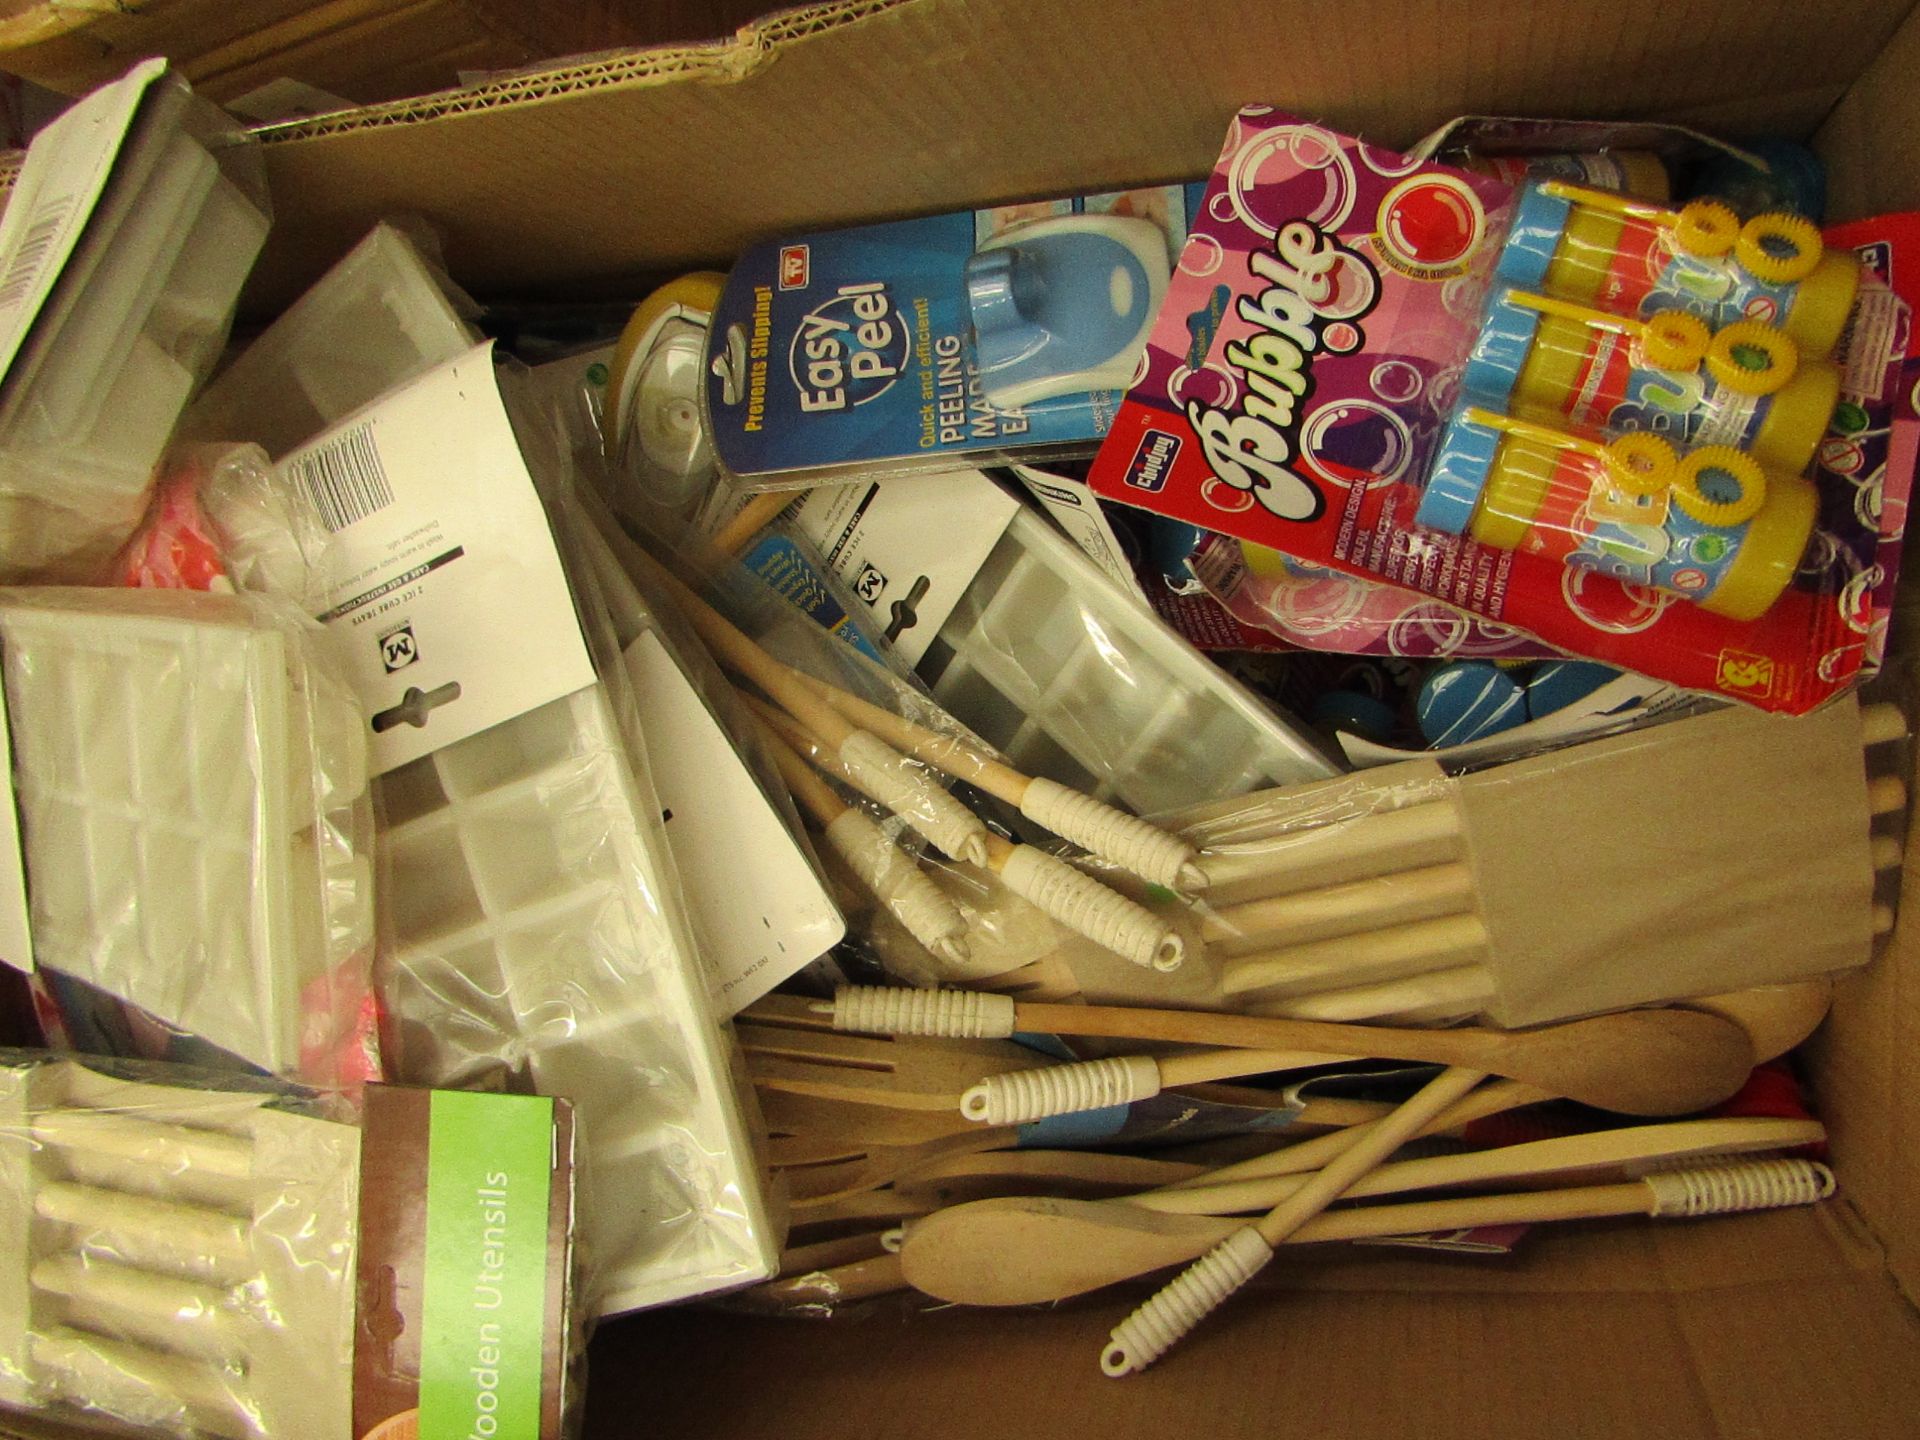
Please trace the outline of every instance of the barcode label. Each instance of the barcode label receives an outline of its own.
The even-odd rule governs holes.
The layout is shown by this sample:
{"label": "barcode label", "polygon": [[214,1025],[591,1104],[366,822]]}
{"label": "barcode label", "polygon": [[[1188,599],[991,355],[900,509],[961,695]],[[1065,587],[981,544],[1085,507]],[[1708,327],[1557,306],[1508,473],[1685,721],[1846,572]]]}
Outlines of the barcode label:
{"label": "barcode label", "polygon": [[394,494],[380,458],[369,420],[289,461],[292,478],[303,488],[330,532],[337,532],[394,504]]}
{"label": "barcode label", "polygon": [[71,197],[62,197],[30,223],[8,262],[4,277],[0,277],[0,311],[11,309],[22,303],[33,289],[41,270],[62,230],[71,204]]}

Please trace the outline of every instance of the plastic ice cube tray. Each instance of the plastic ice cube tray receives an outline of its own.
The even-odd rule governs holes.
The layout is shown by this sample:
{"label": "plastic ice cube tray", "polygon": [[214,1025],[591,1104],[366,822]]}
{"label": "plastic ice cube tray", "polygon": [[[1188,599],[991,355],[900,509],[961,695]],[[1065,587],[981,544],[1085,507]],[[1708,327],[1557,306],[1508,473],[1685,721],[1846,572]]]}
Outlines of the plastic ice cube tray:
{"label": "plastic ice cube tray", "polygon": [[1033,511],[1021,509],[962,598],[920,667],[942,704],[1027,773],[1042,776],[1149,814],[1261,787],[1328,777],[1337,771],[1318,746],[1176,635]]}
{"label": "plastic ice cube tray", "polygon": [[731,1047],[709,1007],[704,975],[681,930],[661,910],[663,838],[623,749],[606,689],[596,684],[395,770],[380,779],[393,944],[382,987],[401,1037],[398,1060],[408,1081],[437,1084],[504,1083],[573,1099],[579,1119],[586,1181],[583,1216],[588,1246],[599,1264],[596,1311],[618,1313],[745,1283],[770,1275],[777,1253],[731,1071]]}
{"label": "plastic ice cube tray", "polygon": [[0,1399],[21,1406],[70,1405],[132,1423],[147,1433],[246,1440],[295,1435],[344,1440],[351,1434],[355,1222],[357,1217],[359,1132],[351,1126],[271,1108],[266,1097],[117,1080],[69,1061],[0,1067]]}
{"label": "plastic ice cube tray", "polygon": [[401,231],[381,223],[250,346],[195,402],[185,422],[189,434],[209,440],[251,440],[278,458],[397,385],[467,352],[480,338],[462,315],[472,304],[445,282]]}
{"label": "plastic ice cube tray", "polygon": [[366,790],[364,747],[350,696],[315,673],[305,648],[319,633],[281,628],[261,601],[188,592],[22,590],[0,598],[0,642],[37,964],[79,978],[259,1067],[282,1074],[298,1071],[304,1049],[336,1041],[353,1016],[328,1003],[330,977],[371,943],[371,868],[342,815]]}
{"label": "plastic ice cube tray", "polygon": [[151,473],[190,394],[218,358],[238,294],[269,229],[263,189],[246,167],[259,161],[221,117],[179,84],[162,80],[150,92],[88,227],[0,390],[0,579],[37,574],[87,578],[127,536],[144,512]]}

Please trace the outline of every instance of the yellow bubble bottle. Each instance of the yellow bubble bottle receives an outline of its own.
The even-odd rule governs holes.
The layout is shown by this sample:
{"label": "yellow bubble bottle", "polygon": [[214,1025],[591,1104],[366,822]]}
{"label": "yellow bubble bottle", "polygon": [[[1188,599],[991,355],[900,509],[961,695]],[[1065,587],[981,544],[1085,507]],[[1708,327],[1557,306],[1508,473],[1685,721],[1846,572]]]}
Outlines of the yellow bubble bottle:
{"label": "yellow bubble bottle", "polygon": [[1641,432],[1604,444],[1474,406],[1466,406],[1444,436],[1416,516],[1417,524],[1677,595],[1738,622],[1755,620],[1771,608],[1792,581],[1811,537],[1819,505],[1815,487],[1797,475],[1765,472],[1748,454],[1715,445],[1681,454],[1660,437]]}
{"label": "yellow bubble bottle", "polygon": [[1717,329],[1747,318],[1773,325],[1790,336],[1810,359],[1830,356],[1844,328],[1858,290],[1861,267],[1851,255],[1827,249],[1810,220],[1782,213],[1762,214],[1742,224],[1729,208],[1712,201],[1694,201],[1676,211],[1619,195],[1549,180],[1525,188],[1498,265],[1499,280],[1518,289],[1545,293],[1614,313],[1643,319],[1665,310],[1686,310]]}
{"label": "yellow bubble bottle", "polygon": [[1462,379],[1465,391],[1483,405],[1581,434],[1649,430],[1684,446],[1725,445],[1750,452],[1766,469],[1797,473],[1805,469],[1827,428],[1840,395],[1841,373],[1826,361],[1804,359],[1788,336],[1755,321],[1738,321],[1714,335],[1698,317],[1684,311],[1659,312],[1643,322],[1552,297],[1507,289],[1494,296]]}

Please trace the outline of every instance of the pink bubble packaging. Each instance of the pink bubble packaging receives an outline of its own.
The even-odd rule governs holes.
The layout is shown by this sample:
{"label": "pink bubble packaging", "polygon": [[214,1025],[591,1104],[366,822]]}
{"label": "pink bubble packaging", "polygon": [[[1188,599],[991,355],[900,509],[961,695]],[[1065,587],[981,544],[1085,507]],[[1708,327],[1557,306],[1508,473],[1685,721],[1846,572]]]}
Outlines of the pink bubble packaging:
{"label": "pink bubble packaging", "polygon": [[1145,366],[1093,469],[1092,488],[1107,497],[1231,532],[1248,530],[1243,516],[1270,516],[1305,527],[1329,516],[1329,505],[1359,479],[1369,488],[1419,480],[1442,431],[1478,320],[1515,191],[1502,181],[1406,157],[1258,105],[1238,113],[1170,283]]}
{"label": "pink bubble packaging", "polygon": [[[1131,390],[1088,477],[1094,493],[1269,548],[1306,564],[1413,589],[1571,653],[1770,710],[1802,714],[1849,687],[1875,658],[1882,592],[1894,572],[1912,470],[1913,426],[1900,369],[1917,355],[1910,311],[1920,284],[1893,256],[1912,236],[1910,217],[1891,216],[1839,228],[1827,240],[1862,256],[1869,273],[1835,359],[1845,377],[1833,432],[1812,475],[1823,500],[1814,539],[1792,584],[1762,617],[1730,619],[1624,578],[1566,569],[1550,557],[1514,553],[1415,525],[1427,469],[1452,405],[1515,194],[1504,183],[1396,154],[1259,106],[1236,115],[1152,334],[1142,380]],[[1834,474],[1833,458],[1856,473]]]}

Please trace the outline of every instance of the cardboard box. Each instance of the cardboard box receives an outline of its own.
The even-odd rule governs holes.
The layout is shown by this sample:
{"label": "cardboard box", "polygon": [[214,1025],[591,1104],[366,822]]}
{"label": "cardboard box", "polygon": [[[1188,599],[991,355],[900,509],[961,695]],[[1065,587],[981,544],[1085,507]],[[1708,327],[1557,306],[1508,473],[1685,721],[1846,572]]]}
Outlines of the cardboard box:
{"label": "cardboard box", "polygon": [[[1682,8],[1649,0],[1477,0],[1409,8],[1379,0],[1206,7],[1163,0],[848,0],[781,15],[723,45],[638,54],[453,98],[408,102],[266,132],[278,219],[255,303],[280,304],[384,214],[417,211],[444,228],[449,268],[475,294],[640,293],[644,276],[727,260],[751,239],[818,226],[1202,173],[1237,105],[1263,99],[1402,147],[1457,112],[1661,117],[1729,134],[1809,136],[1829,161],[1834,219],[1920,204],[1920,19],[1907,0],[1707,0]],[[905,1437],[1416,1437],[1420,1440],[1911,1438],[1920,1425],[1920,865],[1888,954],[1844,983],[1835,1013],[1807,1056],[1843,1190],[1833,1204],[1695,1224],[1574,1226],[1533,1237],[1512,1259],[1486,1260],[1333,1248],[1277,1266],[1281,1285],[1241,1297],[1148,1375],[1115,1383],[1097,1373],[1100,1345],[1138,1295],[1110,1295],[1039,1314],[943,1310],[915,1320],[813,1325],[676,1309],[604,1326],[592,1349],[588,1433],[735,1440]],[[1896,674],[1917,679],[1911,633]]]}
{"label": "cardboard box", "polygon": [[0,68],[59,93],[78,95],[115,78],[135,60],[161,54],[175,61],[202,94],[230,100],[286,78],[364,103],[454,86],[463,72],[505,69],[654,38],[672,32],[646,20],[644,6],[605,0],[556,6],[537,0],[192,0],[152,0],[136,5],[88,3],[71,0],[15,0],[0,7]]}

